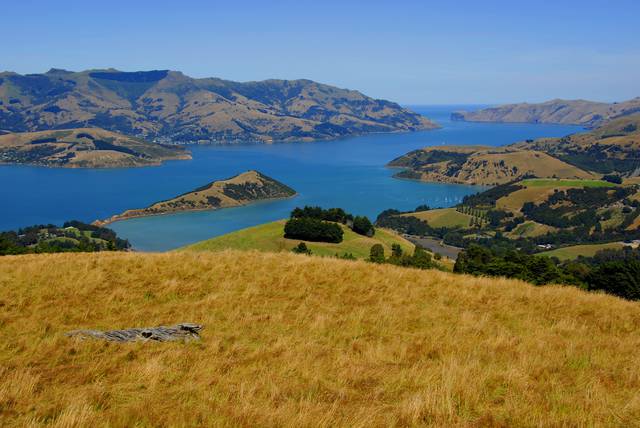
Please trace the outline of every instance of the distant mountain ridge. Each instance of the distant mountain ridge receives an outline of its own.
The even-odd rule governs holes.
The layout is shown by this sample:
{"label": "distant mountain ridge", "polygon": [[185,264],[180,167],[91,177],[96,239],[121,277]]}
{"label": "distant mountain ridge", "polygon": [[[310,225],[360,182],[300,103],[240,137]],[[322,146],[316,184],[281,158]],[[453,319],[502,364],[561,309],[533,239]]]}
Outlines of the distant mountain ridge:
{"label": "distant mountain ridge", "polygon": [[273,141],[309,141],[376,132],[410,131],[437,128],[434,122],[393,102],[373,99],[355,91],[343,89],[306,80],[269,80],[243,83],[213,78],[194,79],[176,71],[163,70],[124,72],[112,69],[75,72],[51,68],[47,73],[22,75],[10,72],[0,73],[0,130],[20,132],[70,128],[98,127],[125,134],[163,141],[191,142],[199,140],[230,142],[240,140],[268,142]]}
{"label": "distant mountain ridge", "polygon": [[564,100],[558,99],[536,104],[523,103],[517,104],[510,104],[478,110],[473,112],[459,111],[452,113],[451,118],[457,120],[475,122],[495,122],[536,123],[571,124],[586,126],[590,128],[600,126],[614,119],[640,112],[640,96],[627,101],[618,103],[606,103],[581,100]]}

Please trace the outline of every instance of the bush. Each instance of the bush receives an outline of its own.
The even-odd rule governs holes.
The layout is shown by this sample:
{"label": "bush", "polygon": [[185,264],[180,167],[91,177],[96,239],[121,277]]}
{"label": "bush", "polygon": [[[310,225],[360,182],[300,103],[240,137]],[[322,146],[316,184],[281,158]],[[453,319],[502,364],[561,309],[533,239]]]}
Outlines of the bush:
{"label": "bush", "polygon": [[369,260],[372,262],[377,263],[384,263],[385,261],[384,248],[381,244],[376,244],[371,247]]}
{"label": "bush", "polygon": [[303,254],[310,255],[312,254],[312,252],[307,246],[304,242],[300,242],[297,246],[292,249],[292,252],[299,254]]}
{"label": "bush", "polygon": [[616,184],[622,184],[622,177],[616,174],[607,174],[609,175],[604,175],[602,179],[605,181],[610,182]]}
{"label": "bush", "polygon": [[343,239],[343,229],[337,224],[328,222],[313,218],[291,218],[285,225],[284,229],[285,233],[284,237],[290,239],[299,239],[307,241],[317,242],[340,243]]}
{"label": "bush", "polygon": [[356,216],[353,221],[352,229],[355,233],[366,236],[371,237],[375,234],[375,230],[373,225],[370,221],[366,216]]}

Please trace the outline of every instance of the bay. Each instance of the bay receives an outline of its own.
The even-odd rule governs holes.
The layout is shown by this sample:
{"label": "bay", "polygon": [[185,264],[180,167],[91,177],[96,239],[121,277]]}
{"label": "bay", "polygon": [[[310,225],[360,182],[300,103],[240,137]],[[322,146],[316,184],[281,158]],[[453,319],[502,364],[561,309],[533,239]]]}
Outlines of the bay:
{"label": "bay", "polygon": [[451,206],[461,201],[464,196],[482,190],[476,186],[427,183],[392,178],[394,170],[384,166],[391,160],[412,150],[427,146],[442,145],[482,145],[499,146],[527,139],[565,135],[581,130],[576,126],[532,124],[491,124],[449,121],[450,112],[459,109],[470,109],[480,106],[412,106],[414,110],[437,121],[443,128],[439,130],[409,133],[376,134],[330,141],[307,143],[258,144],[191,147],[193,159],[189,161],[170,161],[158,167],[123,169],[60,169],[25,166],[0,166],[0,231],[36,224],[60,224],[71,219],[89,222],[107,217],[131,208],[140,208],[191,190],[211,181],[227,178],[250,169],[255,169],[292,187],[298,192],[298,197],[286,200],[260,203],[244,207],[132,219],[109,225],[121,236],[130,240],[136,250],[164,251],[243,228],[286,217],[295,206],[314,205],[342,207],[355,214],[366,215],[373,219],[383,210],[389,208],[409,210],[423,203],[436,208]]}

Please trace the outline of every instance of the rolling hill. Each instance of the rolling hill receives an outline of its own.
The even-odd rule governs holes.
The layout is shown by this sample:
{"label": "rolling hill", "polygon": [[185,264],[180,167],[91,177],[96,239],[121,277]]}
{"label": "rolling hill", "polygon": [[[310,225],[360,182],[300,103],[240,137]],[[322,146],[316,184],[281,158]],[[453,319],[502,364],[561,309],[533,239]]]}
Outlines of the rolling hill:
{"label": "rolling hill", "polygon": [[390,256],[392,244],[398,244],[402,247],[404,252],[409,254],[413,253],[414,245],[394,232],[378,228],[374,236],[370,237],[357,234],[348,227],[341,225],[344,233],[343,241],[337,244],[321,242],[302,241],[298,239],[290,239],[284,238],[284,220],[251,227],[187,246],[184,250],[205,251],[222,251],[227,249],[244,250],[254,250],[274,252],[290,251],[301,242],[304,242],[314,255],[330,256],[350,254],[359,259],[365,259],[369,257],[371,247],[375,244],[380,244],[384,247],[386,254]]}
{"label": "rolling hill", "polygon": [[523,142],[510,146],[518,149],[543,151],[557,158],[583,169],[603,173],[618,172],[627,175],[640,175],[640,113],[613,120],[602,126],[588,132],[578,133],[559,138],[546,138]]}
{"label": "rolling hill", "polygon": [[167,160],[177,160],[192,159],[189,151],[179,147],[161,144],[150,143],[138,138],[126,136],[118,133],[96,128],[79,128],[62,130],[18,133],[8,133],[0,136],[0,163],[38,165],[51,167],[92,168],[136,167],[143,166],[158,165]]}
{"label": "rolling hill", "polygon": [[[629,426],[640,420],[640,379],[633,369],[640,364],[640,305],[613,297],[584,292],[574,287],[537,287],[515,280],[476,277],[301,255],[230,251],[212,253],[183,251],[163,254],[119,253],[10,256],[0,258],[0,422],[6,427],[47,424],[61,426]],[[69,338],[64,333],[80,328],[108,329],[172,324],[180,322],[202,323],[201,341],[188,343],[139,342],[122,344]]]}
{"label": "rolling hill", "polygon": [[396,177],[438,182],[481,185],[497,185],[514,181],[526,176],[568,178],[578,178],[582,179],[595,178],[593,174],[555,158],[543,152],[531,150],[521,150],[509,147],[503,148],[471,146],[435,146],[416,150],[393,160],[387,165],[404,169]]}
{"label": "rolling hill", "polygon": [[625,177],[632,177],[640,175],[640,114],[631,114],[611,121],[591,131],[573,134],[560,138],[545,138],[516,143],[502,147],[474,146],[432,146],[410,152],[392,161],[387,165],[404,169],[395,176],[428,181],[490,185],[502,184],[530,176],[541,178],[588,179],[598,178],[605,174],[617,173]]}
{"label": "rolling hill", "polygon": [[8,72],[0,73],[0,129],[19,132],[81,127],[96,127],[164,142],[225,141],[305,141],[376,132],[391,132],[430,129],[438,126],[422,116],[389,101],[372,99],[356,91],[347,90],[306,80],[270,80],[242,83],[213,78],[195,79],[176,71],[161,70],[132,72],[123,72],[111,69],[76,72],[54,69],[46,73],[24,75]]}
{"label": "rolling hill", "polygon": [[458,120],[478,122],[503,122],[573,124],[589,127],[595,127],[606,123],[616,118],[640,112],[640,96],[628,101],[617,103],[605,103],[580,100],[565,100],[557,99],[537,104],[522,103],[518,104],[511,104],[488,108],[472,112],[462,111],[452,113],[452,120]]}
{"label": "rolling hill", "polygon": [[117,221],[132,218],[175,213],[188,211],[211,210],[246,205],[253,202],[264,200],[280,199],[294,196],[296,192],[289,187],[255,170],[251,170],[227,179],[215,181],[191,191],[167,200],[157,202],[145,208],[128,210],[121,214],[115,215],[108,219],[95,221],[93,224],[101,226]]}

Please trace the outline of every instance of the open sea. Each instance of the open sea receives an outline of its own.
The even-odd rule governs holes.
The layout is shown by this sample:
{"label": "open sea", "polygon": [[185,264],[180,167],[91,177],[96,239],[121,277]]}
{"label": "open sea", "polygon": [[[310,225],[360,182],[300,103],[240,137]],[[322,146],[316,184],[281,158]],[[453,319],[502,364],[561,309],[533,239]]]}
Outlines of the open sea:
{"label": "open sea", "polygon": [[146,251],[164,251],[254,225],[287,217],[294,206],[319,205],[325,207],[341,207],[354,214],[369,216],[373,220],[382,211],[388,208],[410,210],[421,204],[437,207],[451,206],[461,201],[464,196],[483,189],[476,186],[427,183],[392,178],[395,170],[385,167],[389,161],[412,150],[427,146],[444,145],[484,145],[499,146],[527,139],[567,135],[582,130],[576,126],[532,124],[487,124],[449,121],[451,111],[462,109],[471,110],[482,106],[449,106],[410,106],[414,110],[438,122],[444,128],[434,131],[371,135],[311,143],[296,143],[201,146],[190,147],[193,157],[191,161],[171,161],[157,167],[122,169],[61,169],[25,166],[0,166],[0,231],[36,224],[59,224],[72,219],[88,222],[109,217],[128,209],[145,207],[156,201],[170,198],[215,180],[227,178],[250,169],[255,169],[292,187],[300,194],[289,200],[260,203],[244,207],[141,218],[117,222],[110,225],[121,237],[129,239],[135,249]]}

